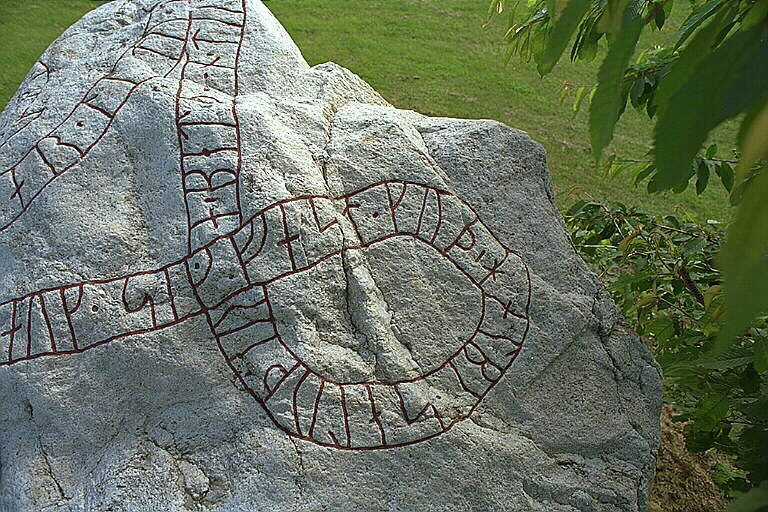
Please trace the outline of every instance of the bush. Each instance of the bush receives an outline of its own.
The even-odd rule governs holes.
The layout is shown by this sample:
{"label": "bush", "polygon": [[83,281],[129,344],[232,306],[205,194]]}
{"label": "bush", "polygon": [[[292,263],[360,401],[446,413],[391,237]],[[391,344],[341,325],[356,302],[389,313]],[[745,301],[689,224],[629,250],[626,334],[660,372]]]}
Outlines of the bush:
{"label": "bush", "polygon": [[576,249],[605,283],[625,318],[637,331],[655,355],[664,372],[666,401],[682,413],[675,420],[688,422],[685,428],[688,449],[697,452],[715,449],[733,460],[733,467],[722,465],[714,479],[728,493],[746,490],[768,479],[768,330],[765,317],[758,318],[749,330],[736,341],[727,352],[719,354],[710,350],[715,343],[724,315],[721,287],[722,279],[716,260],[724,233],[715,225],[699,225],[674,216],[657,217],[640,212],[621,204],[604,205],[582,200],[575,203],[564,215]]}

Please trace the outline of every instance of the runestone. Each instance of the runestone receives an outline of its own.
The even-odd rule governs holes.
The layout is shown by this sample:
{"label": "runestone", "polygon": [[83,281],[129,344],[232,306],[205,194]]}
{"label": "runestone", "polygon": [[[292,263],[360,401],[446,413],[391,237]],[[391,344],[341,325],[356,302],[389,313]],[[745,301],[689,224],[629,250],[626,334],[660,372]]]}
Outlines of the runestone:
{"label": "runestone", "polygon": [[[376,474],[382,490],[399,478],[398,458],[415,454],[468,482],[483,467],[495,473],[515,458],[510,475],[491,473],[509,484],[513,509],[500,504],[496,488],[481,492],[471,505],[461,505],[454,489],[431,501],[440,510],[641,510],[645,505],[657,441],[658,371],[637,338],[624,327],[609,298],[572,250],[553,202],[541,149],[523,134],[491,122],[434,119],[393,108],[358,77],[332,63],[309,68],[281,26],[257,0],[117,0],[91,13],[62,36],[38,61],[0,119],[0,397],[8,406],[0,415],[0,510],[212,510],[357,510],[429,510],[405,490],[392,502],[367,502],[357,474]],[[306,474],[325,470],[343,482],[338,489],[307,495]],[[552,462],[541,482],[525,473],[538,456]],[[429,469],[421,468],[397,481],[408,488],[429,480]],[[254,462],[265,455],[291,460],[280,473]],[[619,473],[607,484],[590,482],[608,466]],[[480,468],[454,460],[462,452],[479,454]],[[275,500],[266,498],[254,475],[274,486]],[[150,462],[139,471],[130,461],[140,455]],[[161,474],[174,474],[173,483],[151,483]]]}

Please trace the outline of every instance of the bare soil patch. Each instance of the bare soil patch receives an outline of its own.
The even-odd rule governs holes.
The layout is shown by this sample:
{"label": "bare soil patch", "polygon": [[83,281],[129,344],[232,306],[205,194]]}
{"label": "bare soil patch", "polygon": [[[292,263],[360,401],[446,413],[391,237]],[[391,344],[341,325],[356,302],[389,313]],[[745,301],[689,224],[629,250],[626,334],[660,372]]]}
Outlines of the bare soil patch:
{"label": "bare soil patch", "polygon": [[662,439],[657,461],[657,471],[651,494],[649,512],[726,512],[727,503],[722,493],[712,480],[712,469],[715,463],[714,458],[707,454],[690,453],[686,450],[682,423],[672,422],[673,411],[671,407],[664,406],[661,419]]}

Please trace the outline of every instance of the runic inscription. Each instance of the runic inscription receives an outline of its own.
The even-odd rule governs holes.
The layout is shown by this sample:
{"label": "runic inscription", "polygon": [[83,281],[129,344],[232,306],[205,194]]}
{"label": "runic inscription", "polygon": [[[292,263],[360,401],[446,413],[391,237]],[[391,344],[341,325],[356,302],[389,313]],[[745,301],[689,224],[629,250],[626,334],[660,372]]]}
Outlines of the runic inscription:
{"label": "runic inscription", "polygon": [[[377,183],[340,197],[305,196],[277,202],[244,220],[240,208],[241,136],[234,98],[238,95],[238,61],[247,15],[244,1],[171,0],[149,10],[143,37],[116,62],[112,71],[97,82],[60,125],[35,144],[13,167],[1,172],[0,179],[11,180],[0,231],[7,230],[56,177],[76,167],[108,131],[113,120],[138,86],[158,76],[177,77],[176,120],[182,187],[188,219],[188,253],[164,267],[107,280],[93,280],[40,291],[0,303],[0,368],[36,359],[77,354],[135,335],[166,329],[194,318],[204,319],[217,346],[244,389],[261,405],[276,426],[290,436],[331,448],[347,450],[369,450],[405,446],[438,436],[469,416],[504,375],[518,355],[528,332],[531,283],[526,263],[494,235],[469,204],[448,191],[424,184],[394,180]],[[393,245],[416,252],[420,262],[462,281],[473,297],[466,310],[476,312],[459,340],[446,340],[447,348],[437,360],[421,361],[418,368],[387,378],[343,378],[344,372],[320,368],[300,351],[301,340],[286,334],[278,305],[297,287],[284,286],[293,279],[332,274],[347,276],[350,259],[370,257],[375,250]],[[148,62],[139,73],[130,64],[131,58]]]}

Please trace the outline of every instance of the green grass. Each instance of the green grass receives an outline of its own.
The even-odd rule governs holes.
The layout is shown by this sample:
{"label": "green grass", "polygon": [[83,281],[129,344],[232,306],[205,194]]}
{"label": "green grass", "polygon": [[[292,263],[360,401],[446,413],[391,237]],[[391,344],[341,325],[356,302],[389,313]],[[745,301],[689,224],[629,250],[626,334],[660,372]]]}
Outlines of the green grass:
{"label": "green grass", "polygon": [[[540,79],[533,64],[514,60],[504,66],[501,22],[486,28],[485,0],[269,0],[267,4],[289,31],[311,64],[334,61],[359,74],[395,106],[438,116],[495,119],[525,131],[546,148],[555,190],[561,207],[567,206],[577,196],[588,196],[603,200],[618,200],[654,213],[687,213],[701,221],[708,219],[728,220],[730,212],[725,191],[716,184],[699,197],[691,189],[682,194],[647,195],[643,186],[635,188],[628,174],[607,179],[595,167],[590,152],[586,111],[571,119],[570,106],[558,104],[559,90],[565,82],[573,86],[592,86],[596,75],[598,62],[573,64],[564,59],[550,76]],[[99,3],[89,0],[2,0],[0,7],[0,106],[5,104],[41,52],[67,26]],[[642,156],[650,146],[650,124],[646,118],[632,111],[621,121],[611,151],[630,157]],[[725,148],[732,131],[728,129],[718,142]],[[649,41],[662,41],[666,33],[649,34]]]}
{"label": "green grass", "polygon": [[85,13],[103,3],[90,0],[0,0],[0,108],[2,108],[12,96],[31,67],[51,42]]}

